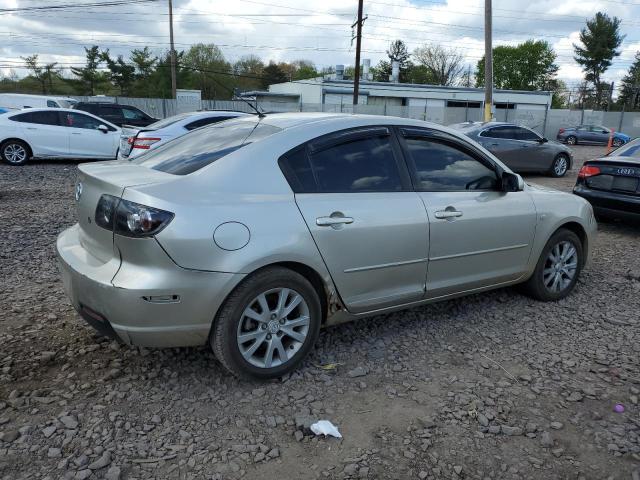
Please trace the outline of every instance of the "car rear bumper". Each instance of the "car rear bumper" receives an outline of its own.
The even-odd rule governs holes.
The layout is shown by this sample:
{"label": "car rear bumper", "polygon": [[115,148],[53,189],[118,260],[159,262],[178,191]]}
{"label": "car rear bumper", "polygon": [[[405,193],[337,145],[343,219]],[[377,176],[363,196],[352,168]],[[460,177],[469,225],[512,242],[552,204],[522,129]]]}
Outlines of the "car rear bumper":
{"label": "car rear bumper", "polygon": [[588,188],[583,185],[575,185],[573,193],[580,196],[590,202],[595,212],[604,215],[615,216],[640,219],[640,197],[632,195],[623,194],[614,192],[594,190]]}
{"label": "car rear bumper", "polygon": [[207,341],[212,322],[218,309],[226,297],[244,276],[240,274],[186,270],[174,264],[153,238],[144,240],[147,260],[152,259],[154,264],[146,267],[123,259],[114,274],[113,261],[102,264],[85,249],[80,242],[79,227],[75,225],[60,234],[57,241],[58,262],[65,290],[74,307],[87,322],[101,333],[131,345],[154,347],[172,347],[204,345]]}

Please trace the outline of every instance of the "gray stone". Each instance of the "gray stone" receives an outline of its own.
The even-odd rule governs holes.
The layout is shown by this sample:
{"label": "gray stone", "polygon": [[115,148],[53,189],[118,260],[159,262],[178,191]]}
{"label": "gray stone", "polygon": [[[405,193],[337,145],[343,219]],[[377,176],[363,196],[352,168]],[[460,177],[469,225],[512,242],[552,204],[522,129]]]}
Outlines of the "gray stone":
{"label": "gray stone", "polygon": [[60,458],[61,456],[61,449],[59,448],[52,447],[48,449],[48,451],[47,456],[50,458]]}
{"label": "gray stone", "polygon": [[559,430],[563,428],[563,423],[556,421],[550,423],[550,426],[552,429]]}
{"label": "gray stone", "polygon": [[116,466],[111,466],[113,467],[110,467],[105,475],[105,480],[120,480],[121,472],[120,468]]}
{"label": "gray stone", "polygon": [[454,468],[454,472],[459,476],[462,472],[463,471],[463,467],[458,465],[456,465],[452,468]]}
{"label": "gray stone", "polygon": [[78,426],[78,422],[74,417],[70,416],[63,416],[59,418],[60,422],[68,429],[76,429]]}
{"label": "gray stone", "polygon": [[358,469],[358,465],[354,463],[350,463],[352,464],[348,464],[344,467],[343,472],[346,475],[354,475],[357,473]]}
{"label": "gray stone", "polygon": [[50,438],[56,431],[56,427],[54,426],[48,426],[50,427],[45,427],[42,431],[42,432],[45,437],[46,438]]}
{"label": "gray stone", "polygon": [[92,475],[92,471],[88,469],[83,470],[79,471],[75,474],[74,480],[85,480],[91,476]]}
{"label": "gray stone", "polygon": [[1,433],[0,434],[0,439],[1,441],[6,443],[10,443],[14,441],[20,437],[20,432],[17,430],[8,430]]}
{"label": "gray stone", "polygon": [[519,436],[523,434],[523,432],[522,428],[504,425],[502,425],[501,428],[501,432],[506,435],[511,436]]}
{"label": "gray stone", "polygon": [[359,366],[349,371],[347,374],[348,377],[353,378],[365,376],[369,373],[368,372],[366,368]]}
{"label": "gray stone", "polygon": [[544,431],[540,436],[540,440],[541,444],[545,447],[553,447],[554,445],[554,441],[551,435],[548,431]]}
{"label": "gray stone", "polygon": [[267,454],[268,457],[271,458],[277,458],[280,456],[280,452],[278,448],[272,448]]}
{"label": "gray stone", "polygon": [[100,458],[99,458],[88,466],[89,469],[94,470],[100,469],[105,467],[109,465],[111,462],[111,455],[109,451],[105,451]]}

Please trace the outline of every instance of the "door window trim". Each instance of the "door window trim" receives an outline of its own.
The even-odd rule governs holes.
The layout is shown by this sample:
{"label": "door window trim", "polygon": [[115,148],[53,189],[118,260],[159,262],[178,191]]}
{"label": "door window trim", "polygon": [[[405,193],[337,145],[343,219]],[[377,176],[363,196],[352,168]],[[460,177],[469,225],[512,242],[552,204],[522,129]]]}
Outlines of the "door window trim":
{"label": "door window trim", "polygon": [[[397,193],[413,191],[412,180],[393,126],[389,125],[354,127],[326,134],[304,142],[282,154],[278,159],[278,165],[294,193],[332,194],[339,193],[351,195],[366,193]],[[393,156],[400,180],[401,190],[395,191],[324,191],[320,190],[318,181],[311,159],[312,155],[337,146],[357,141],[377,137],[388,137]],[[303,149],[306,160],[313,171],[315,191],[304,191],[295,173],[289,167],[286,161],[287,157]]]}
{"label": "door window trim", "polygon": [[[398,133],[397,137],[399,141],[404,159],[412,181],[414,191],[419,192],[435,192],[439,193],[454,192],[466,192],[470,193],[485,192],[501,192],[502,175],[504,171],[499,165],[485,155],[463,140],[447,133],[431,129],[419,127],[402,127],[397,127]],[[495,173],[497,181],[497,187],[493,189],[485,189],[469,190],[465,189],[455,190],[427,190],[423,189],[420,183],[417,169],[409,151],[408,146],[405,141],[407,138],[422,139],[444,144],[462,151]]]}

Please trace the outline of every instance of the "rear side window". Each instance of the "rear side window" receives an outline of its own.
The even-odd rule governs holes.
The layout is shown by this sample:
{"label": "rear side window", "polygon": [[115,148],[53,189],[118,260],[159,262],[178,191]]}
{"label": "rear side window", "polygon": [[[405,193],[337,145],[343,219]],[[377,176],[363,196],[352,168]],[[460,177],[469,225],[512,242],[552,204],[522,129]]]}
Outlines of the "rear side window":
{"label": "rear side window", "polygon": [[410,160],[415,168],[418,183],[417,188],[421,191],[455,191],[478,190],[493,190],[497,188],[497,176],[495,172],[463,149],[450,143],[426,138],[406,138],[405,141]]}
{"label": "rear side window", "polygon": [[281,129],[261,122],[235,121],[223,125],[195,131],[178,138],[156,149],[149,152],[132,162],[160,171],[177,175],[186,175],[194,172],[239,149],[245,145],[259,141],[281,130]]}
{"label": "rear side window", "polygon": [[226,117],[220,116],[222,117],[209,117],[196,120],[184,126],[188,130],[192,130],[208,125],[217,123],[231,119],[232,117]]}
{"label": "rear side window", "polygon": [[47,100],[47,107],[55,108],[59,108],[61,106],[56,102],[51,100]]}
{"label": "rear side window", "polygon": [[518,128],[516,129],[517,133],[517,138],[520,140],[524,140],[528,141],[539,140],[539,136],[533,132],[525,128]]}
{"label": "rear side window", "polygon": [[401,191],[403,187],[396,160],[389,135],[362,138],[333,146],[310,154],[311,167],[317,183],[318,191],[323,192],[349,193],[358,192],[388,192]]}
{"label": "rear side window", "polygon": [[279,164],[284,174],[294,193],[313,193],[317,191],[317,184],[315,178],[309,159],[304,146],[286,154],[279,159]]}
{"label": "rear side window", "polygon": [[491,138],[506,139],[518,139],[517,129],[515,127],[507,126],[501,126],[497,127],[491,128],[482,132],[480,136],[485,137]]}
{"label": "rear side window", "polygon": [[30,123],[48,125],[52,125],[56,126],[60,125],[59,119],[59,115],[57,111],[39,111],[37,112],[31,112],[19,114],[14,116],[10,117],[11,120],[24,123]]}

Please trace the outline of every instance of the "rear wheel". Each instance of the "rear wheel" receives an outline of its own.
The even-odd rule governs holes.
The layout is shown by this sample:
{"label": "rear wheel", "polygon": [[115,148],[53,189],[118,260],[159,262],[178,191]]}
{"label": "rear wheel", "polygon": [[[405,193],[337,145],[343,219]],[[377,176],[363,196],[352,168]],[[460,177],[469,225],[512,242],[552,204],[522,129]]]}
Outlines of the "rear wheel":
{"label": "rear wheel", "polygon": [[569,159],[568,155],[564,154],[559,154],[555,158],[550,171],[551,176],[556,177],[561,177],[565,175],[568,170],[569,166]]}
{"label": "rear wheel", "polygon": [[295,369],[308,354],[316,341],[321,323],[321,312],[320,301],[314,288],[303,276],[286,268],[272,267],[261,271],[249,277],[234,290],[221,308],[211,334],[210,343],[217,358],[230,372],[239,377],[265,379],[278,377]]}
{"label": "rear wheel", "polygon": [[567,137],[566,142],[569,145],[577,145],[578,142],[576,137],[572,135]]}
{"label": "rear wheel", "polygon": [[30,150],[28,146],[25,142],[18,140],[7,140],[0,148],[0,155],[5,162],[11,165],[23,165],[30,159]]}
{"label": "rear wheel", "polygon": [[542,252],[532,276],[523,286],[525,293],[539,300],[546,301],[554,301],[559,300],[569,295],[574,288],[582,268],[583,262],[583,251],[581,242],[577,235],[571,231],[564,229],[560,229],[549,239]]}

